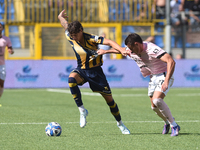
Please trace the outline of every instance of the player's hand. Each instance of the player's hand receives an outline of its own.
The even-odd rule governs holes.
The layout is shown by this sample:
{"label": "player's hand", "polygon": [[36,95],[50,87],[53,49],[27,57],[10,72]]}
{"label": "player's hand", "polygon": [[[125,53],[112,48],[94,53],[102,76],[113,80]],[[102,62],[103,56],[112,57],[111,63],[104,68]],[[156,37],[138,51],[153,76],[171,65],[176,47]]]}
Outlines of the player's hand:
{"label": "player's hand", "polygon": [[62,10],[58,16],[58,18],[62,17],[63,18],[68,18],[67,14],[66,14],[65,10]]}
{"label": "player's hand", "polygon": [[125,56],[130,55],[130,51],[124,50],[122,50],[121,53],[124,57]]}
{"label": "player's hand", "polygon": [[101,55],[106,54],[106,51],[102,49],[99,49],[97,52],[98,55]]}
{"label": "player's hand", "polygon": [[14,54],[14,50],[12,49],[8,49],[8,51],[10,54]]}
{"label": "player's hand", "polygon": [[168,84],[165,82],[164,81],[161,88],[164,93],[168,88]]}

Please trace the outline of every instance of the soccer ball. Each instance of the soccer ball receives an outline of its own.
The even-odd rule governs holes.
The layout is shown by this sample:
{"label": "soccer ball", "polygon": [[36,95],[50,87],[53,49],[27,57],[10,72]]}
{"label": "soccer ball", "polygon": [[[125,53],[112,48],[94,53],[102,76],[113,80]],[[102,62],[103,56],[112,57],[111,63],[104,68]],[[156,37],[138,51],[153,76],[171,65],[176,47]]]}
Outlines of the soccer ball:
{"label": "soccer ball", "polygon": [[61,124],[59,124],[56,122],[51,122],[46,126],[45,131],[47,136],[60,136],[62,131],[62,129],[60,125]]}

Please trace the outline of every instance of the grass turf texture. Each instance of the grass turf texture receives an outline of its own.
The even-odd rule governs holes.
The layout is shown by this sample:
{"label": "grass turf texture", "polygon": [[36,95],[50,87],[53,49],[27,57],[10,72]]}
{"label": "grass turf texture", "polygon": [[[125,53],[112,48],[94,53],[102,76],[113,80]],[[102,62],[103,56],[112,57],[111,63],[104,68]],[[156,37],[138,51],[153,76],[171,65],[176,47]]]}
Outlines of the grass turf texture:
{"label": "grass turf texture", "polygon": [[[160,118],[151,110],[150,101],[147,95],[147,89],[140,88],[142,89],[112,89],[114,98],[119,107],[123,122],[128,127],[131,132],[131,135],[122,135],[116,124],[114,118],[111,114],[109,109],[104,100],[99,94],[92,93],[90,89],[81,89],[84,106],[88,109],[89,113],[87,120],[88,122],[86,128],[79,128],[79,112],[72,97],[69,93],[69,89],[58,89],[58,91],[49,91],[46,89],[6,89],[0,101],[0,150],[51,150],[55,149],[64,150],[79,150],[83,149],[100,150],[123,149],[125,150],[136,149],[148,150],[151,149],[174,149],[200,149],[200,133],[199,129],[200,121],[200,88],[172,88],[165,99],[165,101],[171,109],[172,114],[175,118],[177,122],[182,128],[178,137],[171,137],[170,133],[166,135],[161,134],[164,124]],[[62,133],[60,137],[48,137],[45,133],[45,128],[48,123],[53,121],[59,123],[62,128]]]}

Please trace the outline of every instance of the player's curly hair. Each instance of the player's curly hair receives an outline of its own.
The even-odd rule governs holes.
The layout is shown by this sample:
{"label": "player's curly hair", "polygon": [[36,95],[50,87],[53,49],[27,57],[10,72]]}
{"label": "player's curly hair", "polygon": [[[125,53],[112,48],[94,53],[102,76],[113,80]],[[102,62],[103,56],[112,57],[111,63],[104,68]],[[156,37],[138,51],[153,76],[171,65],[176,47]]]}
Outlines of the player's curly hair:
{"label": "player's curly hair", "polygon": [[80,32],[82,30],[83,32],[83,28],[80,22],[78,21],[74,21],[68,24],[68,26],[67,30],[68,30],[70,34],[76,34]]}
{"label": "player's curly hair", "polygon": [[129,34],[125,40],[125,45],[128,45],[129,44],[133,46],[135,45],[135,42],[141,43],[142,44],[143,43],[142,39],[139,35],[135,33],[130,33],[132,34]]}

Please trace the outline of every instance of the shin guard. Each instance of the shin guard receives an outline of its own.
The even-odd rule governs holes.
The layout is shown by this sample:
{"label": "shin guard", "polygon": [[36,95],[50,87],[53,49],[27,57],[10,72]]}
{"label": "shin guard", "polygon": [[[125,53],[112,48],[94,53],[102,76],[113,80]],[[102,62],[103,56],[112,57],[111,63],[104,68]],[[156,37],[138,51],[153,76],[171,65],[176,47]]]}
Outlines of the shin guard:
{"label": "shin guard", "polygon": [[112,102],[108,103],[107,103],[110,108],[110,110],[113,115],[118,122],[122,120],[121,119],[120,113],[118,107],[114,100]]}
{"label": "shin guard", "polygon": [[68,80],[69,87],[72,95],[78,107],[81,107],[79,106],[83,105],[81,97],[81,94],[79,88],[75,79],[76,78],[70,77]]}

